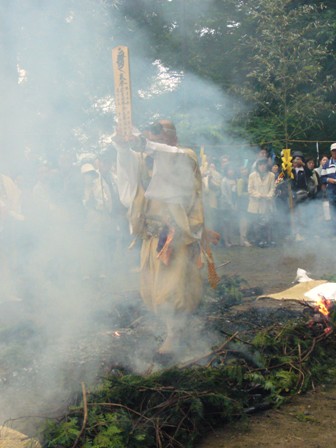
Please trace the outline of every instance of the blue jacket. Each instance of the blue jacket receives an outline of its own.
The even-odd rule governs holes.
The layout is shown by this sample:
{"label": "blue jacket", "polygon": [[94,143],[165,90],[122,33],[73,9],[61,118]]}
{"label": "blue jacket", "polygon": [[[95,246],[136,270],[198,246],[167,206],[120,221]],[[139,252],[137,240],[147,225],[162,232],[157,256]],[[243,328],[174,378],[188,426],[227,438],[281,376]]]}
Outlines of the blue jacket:
{"label": "blue jacket", "polygon": [[326,184],[327,188],[326,187],[327,197],[330,201],[336,202],[336,184],[328,183],[328,178],[331,178],[336,180],[336,160],[332,159],[331,159],[322,167],[321,174],[321,180],[322,184]]}

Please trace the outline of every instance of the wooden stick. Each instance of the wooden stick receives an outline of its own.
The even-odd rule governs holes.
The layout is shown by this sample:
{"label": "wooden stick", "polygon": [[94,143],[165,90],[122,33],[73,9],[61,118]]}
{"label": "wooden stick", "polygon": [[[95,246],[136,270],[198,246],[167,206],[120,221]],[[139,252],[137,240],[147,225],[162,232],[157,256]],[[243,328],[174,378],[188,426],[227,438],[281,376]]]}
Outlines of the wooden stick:
{"label": "wooden stick", "polygon": [[132,108],[131,85],[130,75],[129,56],[129,52],[128,47],[120,45],[112,49],[112,61],[114,76],[115,100],[115,104],[117,120],[117,134],[125,141],[131,140],[132,134]]}
{"label": "wooden stick", "polygon": [[72,447],[72,448],[76,448],[77,445],[84,432],[87,422],[88,417],[88,413],[87,398],[85,384],[84,382],[81,383],[82,389],[83,402],[84,414],[83,421],[82,425],[81,430]]}
{"label": "wooden stick", "polygon": [[227,261],[225,262],[215,266],[216,268],[217,269],[225,266],[231,263],[231,261]]}
{"label": "wooden stick", "polygon": [[224,342],[221,346],[211,352],[208,353],[204,355],[199,358],[194,359],[183,364],[178,366],[180,368],[185,368],[197,363],[202,360],[206,359],[212,356],[212,360],[214,356],[214,355],[220,353],[229,342],[230,342],[237,337],[236,336],[240,333],[237,331],[233,334],[226,340]]}

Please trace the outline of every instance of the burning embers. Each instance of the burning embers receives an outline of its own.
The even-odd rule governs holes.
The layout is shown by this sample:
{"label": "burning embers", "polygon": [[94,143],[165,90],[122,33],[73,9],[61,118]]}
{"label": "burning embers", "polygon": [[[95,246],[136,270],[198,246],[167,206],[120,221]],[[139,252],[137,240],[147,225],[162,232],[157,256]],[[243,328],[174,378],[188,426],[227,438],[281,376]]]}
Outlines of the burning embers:
{"label": "burning embers", "polygon": [[334,319],[335,321],[335,312],[336,310],[334,301],[325,298],[325,297],[321,296],[312,309],[314,313],[311,320],[310,319],[309,326],[314,329],[321,331],[327,335],[333,332],[335,324]]}

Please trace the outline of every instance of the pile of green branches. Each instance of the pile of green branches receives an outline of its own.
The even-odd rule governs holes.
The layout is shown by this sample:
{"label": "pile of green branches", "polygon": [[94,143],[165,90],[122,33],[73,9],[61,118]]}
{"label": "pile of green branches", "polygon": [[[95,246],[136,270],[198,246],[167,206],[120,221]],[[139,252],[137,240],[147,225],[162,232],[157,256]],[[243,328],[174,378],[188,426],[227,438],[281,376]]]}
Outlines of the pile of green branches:
{"label": "pile of green branches", "polygon": [[[291,395],[305,391],[321,381],[325,382],[335,374],[336,366],[336,337],[334,332],[327,333],[303,319],[283,325],[274,325],[259,332],[249,341],[243,335],[235,334],[205,358],[191,362],[187,365],[172,368],[144,376],[115,371],[94,390],[87,392],[82,384],[82,396],[78,403],[70,408],[65,416],[48,422],[43,432],[43,447],[77,448],[122,448],[159,447],[186,448],[195,446],[196,441],[212,427],[241,417],[252,411],[282,404]],[[241,356],[230,356],[233,352]]]}
{"label": "pile of green branches", "polygon": [[222,275],[220,281],[215,289],[211,288],[209,284],[205,286],[205,297],[216,297],[216,303],[221,302],[225,302],[225,307],[227,307],[238,304],[242,302],[243,295],[242,290],[242,285],[246,284],[246,281],[236,274],[231,276],[227,275]]}

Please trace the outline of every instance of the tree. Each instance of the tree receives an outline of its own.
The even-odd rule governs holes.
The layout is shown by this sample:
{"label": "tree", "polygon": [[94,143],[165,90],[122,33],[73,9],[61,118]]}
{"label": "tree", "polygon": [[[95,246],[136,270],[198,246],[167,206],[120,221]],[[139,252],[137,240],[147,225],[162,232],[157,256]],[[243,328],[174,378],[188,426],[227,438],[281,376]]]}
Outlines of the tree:
{"label": "tree", "polygon": [[308,4],[293,5],[291,0],[258,0],[246,6],[248,20],[255,24],[255,33],[241,40],[247,56],[244,66],[246,78],[242,85],[235,85],[233,89],[249,102],[251,109],[241,118],[247,121],[247,131],[260,141],[275,140],[284,141],[286,145],[289,140],[305,137],[310,130],[322,126],[321,117],[324,111],[330,110],[331,105],[328,101],[328,96],[335,84],[335,78],[324,72],[324,65],[328,58],[332,58],[328,29],[331,25],[328,18],[316,5]]}
{"label": "tree", "polygon": [[[227,138],[227,121],[231,119],[234,110],[231,99],[225,95],[231,85],[237,58],[235,51],[241,28],[242,14],[241,2],[234,0],[205,0],[201,1],[187,0],[128,0],[121,2],[121,8],[133,32],[125,36],[132,55],[134,46],[137,50],[139,37],[143,37],[148,44],[145,53],[150,61],[158,60],[173,73],[180,75],[180,82],[174,91],[160,93],[142,105],[142,117],[144,109],[151,113],[168,111],[167,104],[174,119],[181,123],[186,139],[201,142],[220,142]],[[149,81],[141,72],[144,85]],[[137,86],[138,82],[136,75],[132,82]],[[137,116],[137,102],[135,98],[135,116]]]}
{"label": "tree", "polygon": [[[116,0],[61,0],[56,3],[33,0],[27,2],[20,0],[11,1],[5,0],[0,7],[1,16],[5,25],[1,29],[0,53],[3,60],[0,77],[5,87],[6,98],[2,105],[2,122],[6,132],[6,157],[9,158],[9,149],[15,145],[19,145],[22,159],[24,147],[28,147],[40,157],[55,152],[62,146],[69,147],[82,145],[75,136],[79,133],[85,135],[89,147],[96,143],[106,123],[106,113],[102,113],[99,101],[113,93],[113,80],[111,64],[112,31],[116,22],[114,15]],[[112,109],[110,105],[108,118],[111,131],[113,127]],[[1,134],[3,144],[5,133]],[[21,70],[22,80],[18,75]]]}

